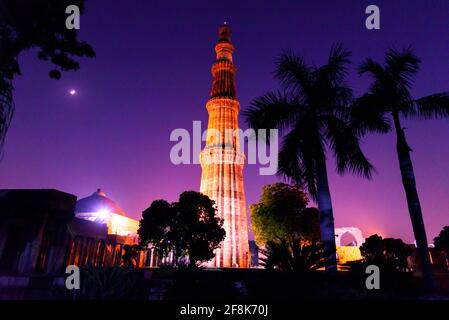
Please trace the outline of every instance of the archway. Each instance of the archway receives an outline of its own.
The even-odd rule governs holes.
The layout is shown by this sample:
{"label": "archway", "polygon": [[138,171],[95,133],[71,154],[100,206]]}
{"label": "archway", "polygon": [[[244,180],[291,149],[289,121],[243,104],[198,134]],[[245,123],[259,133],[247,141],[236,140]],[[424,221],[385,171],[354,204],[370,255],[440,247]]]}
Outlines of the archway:
{"label": "archway", "polygon": [[348,232],[344,233],[340,236],[340,244],[343,246],[358,246],[356,238],[354,237],[352,233]]}
{"label": "archway", "polygon": [[354,237],[356,246],[359,246],[363,244],[365,239],[364,238],[360,229],[355,227],[344,227],[340,228],[336,228],[335,230],[336,242],[336,246],[341,246],[346,244],[344,242],[342,245],[342,236],[346,234],[350,234]]}

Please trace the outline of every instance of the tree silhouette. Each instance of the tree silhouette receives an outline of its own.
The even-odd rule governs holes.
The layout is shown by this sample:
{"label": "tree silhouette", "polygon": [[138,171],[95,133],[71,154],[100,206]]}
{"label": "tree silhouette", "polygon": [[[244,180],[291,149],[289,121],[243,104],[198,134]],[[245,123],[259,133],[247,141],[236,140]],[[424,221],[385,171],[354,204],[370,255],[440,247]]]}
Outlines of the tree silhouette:
{"label": "tree silhouette", "polygon": [[78,41],[78,31],[67,29],[65,22],[68,15],[65,12],[67,6],[74,5],[79,6],[80,12],[84,11],[84,0],[1,0],[0,5],[0,150],[2,149],[7,131],[9,127],[14,112],[13,93],[13,80],[16,75],[21,75],[19,60],[20,53],[33,48],[38,48],[38,59],[51,62],[55,67],[49,73],[51,78],[58,79],[62,76],[60,71],[79,70],[79,63],[72,57],[94,57],[95,53],[89,44]]}
{"label": "tree silhouette", "polygon": [[352,92],[345,82],[350,53],[340,45],[332,48],[327,63],[320,67],[308,66],[303,58],[290,53],[283,54],[277,59],[275,76],[281,83],[282,91],[268,93],[252,101],[250,107],[243,112],[250,127],[257,129],[266,129],[277,128],[286,133],[279,154],[279,173],[299,184],[304,183],[313,199],[317,201],[320,217],[321,238],[326,254],[326,269],[331,272],[335,272],[337,268],[333,211],[326,164],[326,153],[327,147],[332,153],[336,161],[337,171],[341,174],[348,171],[368,178],[371,177],[372,167],[360,149],[358,136],[349,123]]}
{"label": "tree silhouette", "polygon": [[164,200],[156,200],[151,203],[150,207],[143,211],[141,220],[140,220],[138,232],[140,244],[143,247],[149,244],[153,245],[158,251],[161,256],[166,256],[170,251],[174,250],[173,245],[170,241],[170,231],[167,227],[173,222],[174,214],[171,204]]}
{"label": "tree silhouette", "polygon": [[442,230],[437,237],[434,238],[434,244],[436,249],[440,251],[444,252],[446,258],[446,262],[449,269],[449,226],[445,226]]}
{"label": "tree silhouette", "polygon": [[149,208],[144,211],[138,232],[140,239],[141,245],[152,244],[162,255],[166,256],[169,252],[173,252],[175,256],[175,264],[177,263],[176,259],[184,256],[188,256],[190,267],[195,267],[198,262],[208,261],[214,257],[214,251],[225,238],[225,230],[222,228],[223,220],[216,216],[216,210],[214,201],[210,199],[205,195],[194,191],[185,191],[180,196],[178,202],[170,204],[164,200],[158,200],[153,202]]}
{"label": "tree silhouette", "polygon": [[388,272],[399,271],[409,271],[408,259],[412,254],[412,249],[400,239],[388,238],[383,238],[376,234],[366,238],[364,243],[359,247],[365,263],[376,265],[383,270]]}
{"label": "tree silhouette", "polygon": [[[359,133],[365,133],[371,131],[383,133],[389,132],[394,128],[396,135],[396,149],[410,216],[424,275],[428,284],[433,288],[433,276],[429,254],[426,234],[420,202],[416,186],[416,182],[410,153],[411,149],[406,139],[405,130],[401,124],[401,117],[410,118],[421,118],[425,119],[449,117],[449,92],[439,93],[417,99],[412,97],[410,91],[421,61],[413,52],[411,48],[401,51],[391,49],[387,51],[383,65],[370,58],[366,59],[359,68],[359,74],[368,74],[372,77],[373,81],[368,92],[356,100],[353,110],[354,125],[358,128]],[[393,122],[393,128],[391,124],[391,118]]]}

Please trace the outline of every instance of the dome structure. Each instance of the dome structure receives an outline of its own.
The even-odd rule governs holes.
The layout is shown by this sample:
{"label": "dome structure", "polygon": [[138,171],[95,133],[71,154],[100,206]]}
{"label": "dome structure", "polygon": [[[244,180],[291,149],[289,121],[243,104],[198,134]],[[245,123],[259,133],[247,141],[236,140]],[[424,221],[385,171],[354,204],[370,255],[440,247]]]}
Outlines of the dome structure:
{"label": "dome structure", "polygon": [[77,201],[75,211],[75,216],[78,218],[108,225],[108,234],[128,235],[137,233],[139,222],[126,216],[126,214],[119,204],[107,197],[105,193],[101,189],[97,189],[93,194]]}
{"label": "dome structure", "polygon": [[75,211],[76,216],[78,217],[81,215],[91,214],[92,218],[88,220],[97,221],[104,220],[108,214],[114,213],[120,215],[127,216],[123,210],[119,205],[119,204],[107,197],[105,193],[101,189],[97,189],[93,194],[87,197],[81,199],[77,201]]}

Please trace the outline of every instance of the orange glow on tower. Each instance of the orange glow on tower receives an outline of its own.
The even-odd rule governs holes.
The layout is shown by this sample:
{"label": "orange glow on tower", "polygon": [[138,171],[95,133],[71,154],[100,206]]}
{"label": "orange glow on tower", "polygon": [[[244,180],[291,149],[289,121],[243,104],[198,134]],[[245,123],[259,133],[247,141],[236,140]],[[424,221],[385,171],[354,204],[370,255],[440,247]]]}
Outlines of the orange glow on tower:
{"label": "orange glow on tower", "polygon": [[206,105],[209,114],[208,131],[205,147],[200,155],[200,161],[202,168],[202,174],[200,191],[216,202],[219,216],[224,220],[224,228],[226,232],[226,237],[220,248],[216,250],[216,257],[210,262],[210,266],[217,267],[228,267],[245,268],[249,266],[250,258],[246,209],[246,204],[243,179],[244,154],[240,150],[238,135],[235,134],[238,129],[238,114],[240,106],[236,98],[235,81],[235,68],[232,55],[234,50],[230,37],[230,28],[225,24],[219,28],[219,40],[215,47],[216,61],[212,67],[213,82],[209,100]]}

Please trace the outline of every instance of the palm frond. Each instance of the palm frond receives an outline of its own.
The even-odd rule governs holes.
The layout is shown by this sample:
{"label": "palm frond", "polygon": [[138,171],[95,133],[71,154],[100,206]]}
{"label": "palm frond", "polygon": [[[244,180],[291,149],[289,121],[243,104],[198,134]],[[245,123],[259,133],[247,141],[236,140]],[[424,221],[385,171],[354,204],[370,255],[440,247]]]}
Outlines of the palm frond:
{"label": "palm frond", "polygon": [[351,126],[337,117],[331,116],[327,116],[323,121],[326,127],[326,141],[328,141],[329,145],[333,152],[336,162],[338,174],[342,174],[348,171],[354,174],[370,179],[372,176],[374,169],[373,167],[361,150],[359,139]]}
{"label": "palm frond", "polygon": [[316,69],[314,73],[314,80],[313,97],[312,101],[320,110],[320,112],[325,112],[332,111],[336,107],[348,105],[353,97],[353,92],[351,88],[347,86],[345,79],[347,75],[347,66],[350,62],[349,58],[351,53],[340,44],[332,48],[329,56],[328,63],[321,67]]}
{"label": "palm frond", "polygon": [[411,102],[408,108],[404,109],[403,113],[405,117],[413,118],[418,117],[426,119],[441,118],[449,118],[449,92],[443,92],[428,96],[415,100]]}
{"label": "palm frond", "polygon": [[350,62],[351,52],[344,48],[343,44],[337,44],[331,48],[327,64],[317,69],[317,74],[323,76],[327,78],[334,84],[340,83],[344,80],[348,73],[347,66]]}
{"label": "palm frond", "polygon": [[372,79],[368,92],[373,95],[377,95],[378,97],[382,97],[382,101],[388,100],[396,91],[396,85],[391,80],[386,70],[382,65],[371,58],[366,58],[361,64],[358,69],[358,74],[361,75],[368,74]]}
{"label": "palm frond", "polygon": [[[284,177],[287,180],[289,180],[296,184],[303,184],[305,179],[305,174],[306,168],[303,160],[300,138],[296,133],[294,129],[292,131],[285,135],[278,157],[278,170],[277,174]],[[312,187],[312,192],[314,189]]]}
{"label": "palm frond", "polygon": [[350,119],[352,128],[354,129],[357,135],[362,136],[369,132],[374,132],[383,134],[388,133],[391,129],[391,125],[389,117],[387,117],[383,107],[385,104],[382,100],[381,96],[370,94],[368,93],[359,98],[354,101],[351,107],[351,114]]}
{"label": "palm frond", "polygon": [[317,200],[316,160],[318,156],[324,154],[321,140],[318,135],[318,129],[314,127],[315,123],[309,120],[307,116],[303,114],[298,120],[297,124],[289,133],[284,136],[279,154],[278,163],[278,174],[291,181],[297,184],[305,185],[312,199]]}
{"label": "palm frond", "polygon": [[349,87],[342,85],[337,85],[332,87],[333,94],[331,95],[332,99],[332,105],[333,107],[346,106],[350,105],[353,99],[353,90]]}
{"label": "palm frond", "polygon": [[280,239],[276,242],[272,241],[268,242],[265,249],[261,249],[262,258],[260,258],[263,266],[267,269],[271,270],[276,269],[285,272],[293,272],[301,274],[317,270],[324,267],[325,263],[323,245],[320,243],[316,243],[308,244],[302,243],[301,239],[296,239],[292,242],[288,242],[284,239]]}
{"label": "palm frond", "polygon": [[382,81],[386,76],[385,71],[382,65],[378,63],[374,60],[371,58],[366,58],[361,64],[358,69],[358,74],[361,75],[365,74],[369,74],[376,80]]}
{"label": "palm frond", "polygon": [[276,129],[282,130],[294,124],[295,120],[295,114],[298,108],[298,105],[291,101],[287,93],[278,91],[279,92],[270,92],[251,101],[250,107],[245,109],[242,114],[249,126],[254,129]]}
{"label": "palm frond", "polygon": [[392,48],[388,50],[385,56],[385,63],[387,72],[393,81],[405,88],[410,89],[412,86],[414,78],[419,68],[420,62],[421,62],[420,58],[415,55],[412,48],[408,46],[408,48],[402,50],[402,51]]}
{"label": "palm frond", "polygon": [[276,67],[274,74],[275,78],[281,81],[281,85],[288,90],[294,90],[297,94],[301,92],[307,94],[310,89],[312,78],[311,74],[312,74],[313,69],[307,65],[302,57],[294,54],[291,50],[278,56],[275,63]]}
{"label": "palm frond", "polygon": [[301,270],[304,272],[310,271],[314,271],[325,267],[326,263],[324,257],[325,257],[323,244],[319,242],[313,242],[309,244],[301,244],[301,241],[295,241],[292,245],[292,251],[294,258],[294,262],[295,270]]}

